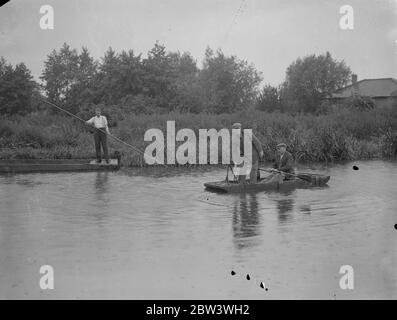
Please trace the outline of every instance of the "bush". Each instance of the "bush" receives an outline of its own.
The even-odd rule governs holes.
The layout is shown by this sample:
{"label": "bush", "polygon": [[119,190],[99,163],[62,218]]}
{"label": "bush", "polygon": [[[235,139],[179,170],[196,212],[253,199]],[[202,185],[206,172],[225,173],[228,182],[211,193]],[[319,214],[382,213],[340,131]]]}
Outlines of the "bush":
{"label": "bush", "polygon": [[[284,142],[297,161],[330,161],[394,157],[395,141],[394,135],[397,129],[397,113],[393,110],[381,110],[375,109],[364,111],[342,108],[333,113],[317,115],[305,114],[292,115],[278,112],[269,113],[251,109],[245,112],[215,115],[203,113],[198,114],[175,112],[165,114],[139,115],[125,113],[112,130],[113,134],[143,152],[148,144],[143,141],[144,132],[151,128],[159,128],[165,133],[167,120],[176,120],[176,130],[187,128],[194,130],[198,138],[198,129],[214,129],[230,128],[233,122],[241,122],[245,128],[251,128],[263,144],[266,160],[273,160],[277,143]],[[0,145],[3,149],[0,153],[0,157],[33,157],[56,158],[68,157],[77,158],[93,158],[95,154],[92,136],[86,132],[85,126],[76,120],[57,115],[34,114],[23,118],[0,121]],[[136,152],[127,146],[109,138],[109,149],[123,152],[123,161],[125,165],[144,165],[142,154]]]}
{"label": "bush", "polygon": [[344,105],[350,108],[352,108],[356,110],[363,111],[374,109],[375,105],[375,103],[371,97],[365,96],[354,96],[349,98],[344,101]]}
{"label": "bush", "polygon": [[128,95],[122,99],[122,103],[123,107],[121,108],[126,112],[124,113],[145,114],[152,114],[156,112],[158,108],[156,106],[156,100],[142,94],[137,94],[139,95]]}

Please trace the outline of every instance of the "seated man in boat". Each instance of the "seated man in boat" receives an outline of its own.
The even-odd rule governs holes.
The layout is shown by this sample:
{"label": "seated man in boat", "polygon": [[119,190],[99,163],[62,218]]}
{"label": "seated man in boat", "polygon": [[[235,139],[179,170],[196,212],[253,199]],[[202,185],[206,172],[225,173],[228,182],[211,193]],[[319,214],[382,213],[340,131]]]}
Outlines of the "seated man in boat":
{"label": "seated man in boat", "polygon": [[[294,162],[292,154],[287,151],[286,149],[287,145],[285,143],[281,143],[277,145],[277,151],[273,167],[275,170],[273,171],[280,171],[286,173],[294,174],[294,170],[293,165]],[[293,176],[286,174],[284,179],[289,179]]]}
{"label": "seated man in boat", "polygon": [[94,135],[95,147],[96,153],[97,163],[101,163],[102,159],[101,154],[101,145],[104,155],[105,160],[106,158],[106,163],[110,163],[109,158],[107,143],[107,134],[111,134],[110,133],[108,126],[107,118],[101,114],[101,109],[96,107],[95,112],[95,116],[85,122],[95,127]]}
{"label": "seated man in boat", "polygon": [[[249,174],[250,178],[250,183],[256,183],[260,177],[259,168],[259,161],[263,156],[264,153],[262,145],[258,138],[252,133],[252,157],[250,165],[250,170]],[[232,129],[237,129],[241,130],[240,139],[240,156],[244,156],[244,139],[242,127],[241,123],[235,123],[232,125]],[[243,174],[238,173],[238,179],[239,183],[244,183],[246,178],[246,173],[241,173]]]}

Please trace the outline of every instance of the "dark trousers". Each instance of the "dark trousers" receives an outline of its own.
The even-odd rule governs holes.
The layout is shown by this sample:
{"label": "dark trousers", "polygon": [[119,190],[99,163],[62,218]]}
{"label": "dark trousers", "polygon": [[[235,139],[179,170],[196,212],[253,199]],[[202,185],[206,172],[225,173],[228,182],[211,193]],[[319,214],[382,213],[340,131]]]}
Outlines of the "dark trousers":
{"label": "dark trousers", "polygon": [[96,157],[98,161],[101,161],[102,160],[101,153],[101,145],[103,151],[104,157],[106,160],[110,160],[109,159],[107,144],[107,136],[105,132],[104,131],[106,129],[100,129],[103,131],[98,130],[95,130],[94,135],[95,143]]}

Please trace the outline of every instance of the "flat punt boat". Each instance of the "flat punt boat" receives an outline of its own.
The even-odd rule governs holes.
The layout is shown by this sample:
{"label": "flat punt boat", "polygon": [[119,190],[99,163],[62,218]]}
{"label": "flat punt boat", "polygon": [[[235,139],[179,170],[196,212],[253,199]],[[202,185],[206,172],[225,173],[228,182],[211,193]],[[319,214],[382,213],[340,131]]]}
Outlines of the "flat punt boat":
{"label": "flat punt boat", "polygon": [[0,160],[0,173],[19,173],[42,172],[54,172],[77,171],[95,171],[118,170],[121,164],[119,159],[111,159],[109,164],[103,159],[101,163],[97,163],[95,160],[85,159],[12,159],[8,160]]}
{"label": "flat punt boat", "polygon": [[238,193],[251,192],[271,190],[280,191],[284,191],[296,188],[305,188],[318,186],[318,187],[327,185],[327,183],[330,179],[330,176],[311,174],[302,174],[300,178],[297,177],[292,179],[286,180],[281,181],[277,179],[272,179],[262,178],[256,183],[251,184],[248,179],[245,183],[240,183],[236,181],[231,181],[225,180],[221,181],[211,182],[204,183],[206,190],[215,192],[230,193]]}

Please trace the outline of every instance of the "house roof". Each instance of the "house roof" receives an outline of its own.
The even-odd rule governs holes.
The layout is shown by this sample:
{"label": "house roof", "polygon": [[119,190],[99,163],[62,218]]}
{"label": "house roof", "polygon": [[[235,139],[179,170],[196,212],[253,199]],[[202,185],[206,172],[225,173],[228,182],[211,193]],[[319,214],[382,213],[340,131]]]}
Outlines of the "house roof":
{"label": "house roof", "polygon": [[374,97],[382,97],[397,96],[397,80],[393,78],[381,78],[377,79],[365,79],[358,81],[354,84],[349,85],[334,92],[332,96],[334,98],[345,98],[349,97],[353,95],[355,91],[358,95]]}

